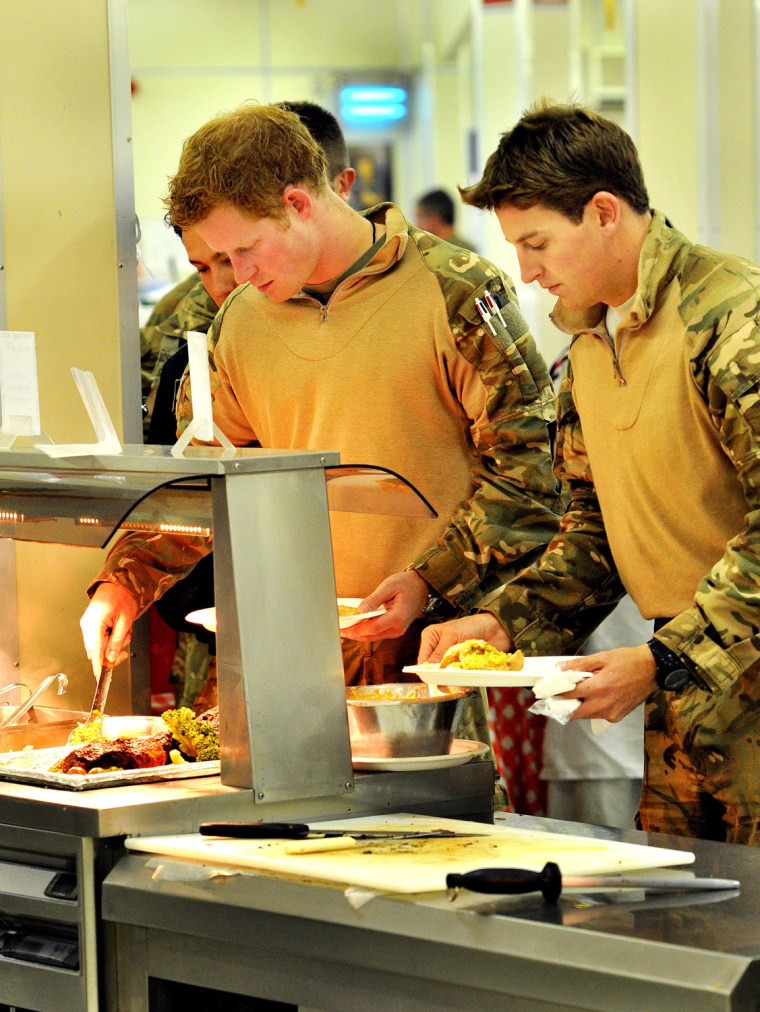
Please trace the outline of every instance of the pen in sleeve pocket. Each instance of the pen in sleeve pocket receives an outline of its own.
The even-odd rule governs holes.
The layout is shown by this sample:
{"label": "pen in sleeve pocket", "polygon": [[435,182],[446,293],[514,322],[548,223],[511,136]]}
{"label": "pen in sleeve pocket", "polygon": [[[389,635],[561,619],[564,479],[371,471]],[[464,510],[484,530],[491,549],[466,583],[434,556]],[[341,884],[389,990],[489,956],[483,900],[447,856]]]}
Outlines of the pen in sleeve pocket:
{"label": "pen in sleeve pocket", "polygon": [[488,290],[484,290],[484,295],[485,301],[492,314],[496,314],[504,327],[506,328],[506,323],[503,317],[498,303],[495,296],[493,296]]}
{"label": "pen in sleeve pocket", "polygon": [[476,298],[475,303],[477,309],[483,320],[489,328],[494,336],[496,335],[496,331],[491,320],[491,315],[482,299]]}

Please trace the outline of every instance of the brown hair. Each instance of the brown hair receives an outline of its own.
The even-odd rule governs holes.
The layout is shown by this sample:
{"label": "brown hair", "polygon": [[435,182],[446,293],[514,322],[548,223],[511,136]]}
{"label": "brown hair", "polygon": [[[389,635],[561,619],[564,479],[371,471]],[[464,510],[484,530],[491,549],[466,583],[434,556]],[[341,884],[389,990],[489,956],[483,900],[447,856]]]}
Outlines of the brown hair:
{"label": "brown hair", "polygon": [[639,214],[649,211],[649,200],[637,151],[629,135],[615,123],[577,105],[558,105],[543,99],[530,108],[510,131],[504,133],[495,152],[488,159],[481,180],[472,186],[458,189],[464,202],[477,207],[492,209],[506,204],[525,210],[539,203],[566,216],[576,223],[580,222],[585,206],[595,193],[605,190],[624,200]]}
{"label": "brown hair", "polygon": [[178,170],[169,183],[169,194],[165,201],[172,223],[183,229],[191,228],[218,206],[230,205],[256,218],[283,217],[284,211],[281,199],[286,187],[308,185],[318,191],[328,188],[325,154],[295,113],[277,107],[248,104],[210,121],[184,142]]}

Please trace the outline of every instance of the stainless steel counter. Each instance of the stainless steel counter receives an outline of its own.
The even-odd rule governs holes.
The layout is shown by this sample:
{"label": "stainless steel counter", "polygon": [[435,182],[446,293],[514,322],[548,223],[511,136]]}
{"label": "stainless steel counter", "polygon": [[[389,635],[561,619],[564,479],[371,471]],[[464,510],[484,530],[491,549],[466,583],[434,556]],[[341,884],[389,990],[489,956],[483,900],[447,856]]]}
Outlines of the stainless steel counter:
{"label": "stainless steel counter", "polygon": [[[410,773],[356,774],[356,789],[349,797],[254,805],[253,791],[222,785],[219,776],[85,791],[71,791],[0,781],[0,930],[1,941],[6,927],[28,936],[39,950],[30,959],[0,952],[0,1004],[46,1012],[110,1012],[120,1006],[115,929],[101,920],[100,895],[102,881],[123,853],[123,837],[196,832],[202,821],[268,819],[293,821],[355,814],[412,810],[416,812],[491,821],[493,814],[493,769],[489,763],[473,762],[461,766]],[[66,946],[74,954],[76,966],[44,965],[43,955]],[[46,892],[60,874],[72,885],[72,895],[58,896]]]}
{"label": "stainless steel counter", "polygon": [[494,782],[492,765],[482,761],[448,768],[407,773],[356,774],[356,792],[342,800],[332,798],[254,805],[253,791],[224,786],[218,776],[84,791],[69,791],[0,781],[0,824],[90,838],[97,840],[122,836],[195,832],[202,820],[303,820],[352,814],[409,811],[491,821],[493,813]]}
{"label": "stainless steel counter", "polygon": [[760,881],[760,853],[757,849],[507,816],[506,824],[694,851],[694,874],[740,879],[740,893],[682,894],[566,892],[555,906],[545,904],[539,894],[499,899],[464,893],[452,904],[441,894],[406,896],[379,895],[355,909],[339,887],[253,873],[185,881],[152,878],[156,861],[147,855],[123,857],[106,878],[103,889],[103,916],[117,931],[121,1011],[148,1012],[148,978],[199,984],[231,994],[249,995],[319,1010],[435,1012],[448,1009],[593,1010],[755,1010],[760,1006],[760,915],[756,904]]}

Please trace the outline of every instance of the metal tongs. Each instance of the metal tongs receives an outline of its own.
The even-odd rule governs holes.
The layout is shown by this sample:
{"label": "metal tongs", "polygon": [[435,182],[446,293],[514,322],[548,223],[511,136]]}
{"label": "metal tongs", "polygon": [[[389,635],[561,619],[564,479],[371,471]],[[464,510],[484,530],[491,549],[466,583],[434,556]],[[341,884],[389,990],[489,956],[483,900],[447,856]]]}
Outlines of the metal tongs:
{"label": "metal tongs", "polygon": [[80,738],[82,729],[89,727],[97,719],[103,715],[107,697],[110,687],[114,665],[104,663],[99,676],[90,712],[83,722],[70,733],[67,744],[71,744],[72,736],[77,732],[77,738]]}
{"label": "metal tongs", "polygon": [[17,722],[33,705],[42,694],[56,679],[58,683],[57,691],[59,695],[63,694],[66,690],[68,686],[68,679],[65,673],[60,673],[47,676],[25,701],[16,708],[4,721],[0,722],[0,730]]}

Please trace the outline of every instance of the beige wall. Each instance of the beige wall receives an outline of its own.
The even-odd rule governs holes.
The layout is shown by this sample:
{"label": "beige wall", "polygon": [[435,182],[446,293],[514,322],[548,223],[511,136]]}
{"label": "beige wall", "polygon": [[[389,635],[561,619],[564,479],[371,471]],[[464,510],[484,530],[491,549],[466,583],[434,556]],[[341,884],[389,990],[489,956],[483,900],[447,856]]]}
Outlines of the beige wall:
{"label": "beige wall", "polygon": [[[7,308],[6,329],[36,333],[41,423],[55,442],[93,442],[95,437],[74,385],[70,366],[92,370],[118,431],[123,434],[125,418],[139,419],[139,400],[124,404],[123,389],[136,388],[139,353],[135,296],[126,319],[119,288],[125,272],[132,272],[124,288],[136,292],[134,241],[130,253],[119,248],[111,115],[114,75],[110,60],[107,0],[4,0],[0,5],[0,205],[4,234],[4,273]],[[19,676],[34,685],[47,674],[65,670],[71,681],[65,704],[73,708],[91,705],[93,684],[77,621],[86,604],[84,588],[100,566],[100,551],[51,545],[17,544],[17,574],[19,603]],[[117,713],[127,682],[122,677],[114,687],[112,709]],[[130,192],[127,208],[118,208],[122,219],[135,217]],[[54,692],[46,702],[56,703]]]}
{"label": "beige wall", "polygon": [[754,96],[754,44],[753,3],[741,2],[724,2],[721,7],[720,28],[720,55],[718,67],[720,86],[720,121],[718,138],[721,197],[721,227],[718,246],[754,260],[760,255],[756,245],[757,218],[756,197],[756,157],[757,113]]}
{"label": "beige wall", "polygon": [[755,259],[758,253],[754,246],[757,211],[755,204],[755,137],[753,23],[753,0],[730,0],[719,5],[716,43],[718,51],[717,64],[709,68],[717,93],[717,122],[699,124],[707,106],[700,82],[697,19],[703,6],[695,0],[639,0],[637,5],[638,47],[638,142],[653,205],[666,212],[674,223],[696,241],[705,238],[707,208],[700,205],[700,178],[707,164],[700,146],[701,129],[717,154],[718,235],[712,240],[716,246]]}
{"label": "beige wall", "polygon": [[[30,330],[36,333],[42,426],[56,442],[91,441],[95,438],[69,372],[72,365],[93,371],[118,431],[123,432],[120,331],[117,257],[107,0],[6,0],[0,6],[0,171],[4,233],[7,330]],[[135,336],[134,363],[140,357]],[[136,312],[130,324],[136,331]]]}

